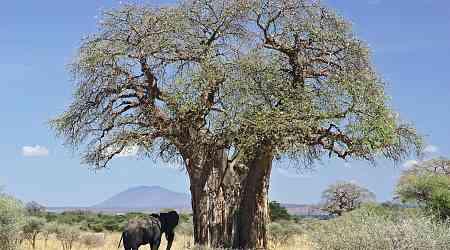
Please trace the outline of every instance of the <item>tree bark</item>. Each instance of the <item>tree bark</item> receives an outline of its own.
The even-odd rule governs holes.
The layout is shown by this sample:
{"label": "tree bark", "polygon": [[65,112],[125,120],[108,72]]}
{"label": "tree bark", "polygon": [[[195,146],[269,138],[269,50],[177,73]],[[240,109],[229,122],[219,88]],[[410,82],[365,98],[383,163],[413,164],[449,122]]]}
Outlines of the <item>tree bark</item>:
{"label": "tree bark", "polygon": [[273,156],[270,150],[266,150],[256,155],[248,164],[248,173],[243,183],[237,219],[237,226],[238,230],[235,235],[233,247],[237,249],[267,249],[268,247],[267,226],[269,222],[269,216],[268,195],[270,175],[271,172]]}
{"label": "tree bark", "polygon": [[189,162],[188,170],[190,179],[191,199],[193,212],[194,234],[194,240],[196,244],[214,247],[232,246],[233,223],[235,198],[233,194],[236,189],[233,185],[224,185],[224,179],[229,165],[227,156],[224,150],[217,150],[217,151],[195,157],[198,161],[194,162]]}
{"label": "tree bark", "polygon": [[269,221],[268,204],[268,196],[269,180],[273,157],[270,151],[261,152],[245,164],[245,173],[235,171],[230,163],[225,150],[218,150],[201,154],[202,149],[193,155],[185,158],[189,173],[194,229],[194,238],[195,244],[213,247],[232,247],[240,249],[267,249],[267,225]]}

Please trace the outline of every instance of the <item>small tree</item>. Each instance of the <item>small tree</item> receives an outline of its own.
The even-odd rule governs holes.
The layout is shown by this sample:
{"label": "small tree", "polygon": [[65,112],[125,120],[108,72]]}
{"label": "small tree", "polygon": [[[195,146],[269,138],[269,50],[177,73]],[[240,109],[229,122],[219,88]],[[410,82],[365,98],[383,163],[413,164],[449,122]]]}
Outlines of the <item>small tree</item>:
{"label": "small tree", "polygon": [[72,226],[65,224],[59,224],[56,231],[56,236],[57,240],[61,243],[63,250],[71,250],[73,247],[74,243],[78,241],[80,237],[81,232],[78,227]]}
{"label": "small tree", "polygon": [[24,237],[24,239],[28,241],[34,250],[35,248],[36,250],[36,240],[39,234],[43,232],[46,224],[46,220],[43,218],[31,216],[32,217],[28,217],[25,221],[25,223],[22,229]]}
{"label": "small tree", "polygon": [[291,219],[291,215],[290,215],[285,207],[281,206],[282,205],[278,202],[276,201],[272,201],[269,203],[270,217],[271,221],[284,220],[289,220]]}
{"label": "small tree", "polygon": [[18,248],[20,239],[19,240],[20,231],[24,218],[24,211],[23,206],[18,200],[0,193],[0,250],[14,250]]}
{"label": "small tree", "polygon": [[450,217],[450,161],[442,158],[418,163],[411,168],[403,172],[396,189],[396,193],[402,202],[414,202],[425,208],[425,209],[434,213],[441,219],[446,219]]}
{"label": "small tree", "polygon": [[25,209],[26,209],[28,215],[35,216],[41,216],[46,212],[46,208],[42,205],[34,201],[31,201],[25,205]]}
{"label": "small tree", "polygon": [[353,210],[361,205],[361,204],[374,201],[375,199],[375,195],[367,189],[356,184],[351,182],[338,182],[338,183],[331,185],[322,193],[323,205],[323,209],[331,214],[341,216],[345,212]]}

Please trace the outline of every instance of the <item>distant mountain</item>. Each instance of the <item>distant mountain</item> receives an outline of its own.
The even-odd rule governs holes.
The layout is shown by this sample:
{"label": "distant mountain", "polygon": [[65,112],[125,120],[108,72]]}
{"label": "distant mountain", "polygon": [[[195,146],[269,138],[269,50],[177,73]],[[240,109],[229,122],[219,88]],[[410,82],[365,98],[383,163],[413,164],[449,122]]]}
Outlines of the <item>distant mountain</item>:
{"label": "distant mountain", "polygon": [[[180,212],[189,213],[191,212],[191,200],[189,194],[175,192],[159,186],[138,186],[125,190],[98,204],[91,207],[51,207],[47,210],[53,212],[76,211],[80,210],[83,211],[100,212],[111,213],[144,212],[157,212],[163,209],[174,209]],[[316,206],[312,205],[292,204],[282,203],[281,206],[285,207],[291,215],[292,214],[302,216],[320,216],[326,214],[326,213]]]}
{"label": "distant mountain", "polygon": [[175,192],[158,186],[138,186],[119,193],[104,201],[92,207],[93,209],[98,210],[142,210],[142,209],[155,211],[166,208],[170,208],[180,210],[189,210],[191,207],[191,200],[189,195],[187,194]]}
{"label": "distant mountain", "polygon": [[296,204],[282,203],[281,206],[286,208],[289,213],[294,215],[305,216],[320,216],[327,215],[328,213],[320,209],[321,208],[316,205],[298,204]]}

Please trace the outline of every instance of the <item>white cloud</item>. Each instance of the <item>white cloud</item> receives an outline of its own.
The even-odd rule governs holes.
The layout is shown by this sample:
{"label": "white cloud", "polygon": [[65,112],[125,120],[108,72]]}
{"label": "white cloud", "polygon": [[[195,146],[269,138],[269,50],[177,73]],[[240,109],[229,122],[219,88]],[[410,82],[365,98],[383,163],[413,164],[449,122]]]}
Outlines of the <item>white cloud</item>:
{"label": "white cloud", "polygon": [[428,145],[424,148],[423,152],[427,154],[433,154],[438,152],[439,150],[440,149],[436,146],[432,145]]}
{"label": "white cloud", "polygon": [[139,148],[138,146],[128,146],[124,148],[120,153],[115,156],[119,157],[131,157],[137,155]]}
{"label": "white cloud", "polygon": [[22,149],[22,155],[26,157],[40,157],[47,156],[49,155],[49,151],[46,147],[38,145],[34,145],[36,146],[23,146]]}
{"label": "white cloud", "polygon": [[413,166],[418,164],[419,162],[416,160],[409,160],[405,162],[404,163],[402,166],[402,167],[407,169],[413,167]]}

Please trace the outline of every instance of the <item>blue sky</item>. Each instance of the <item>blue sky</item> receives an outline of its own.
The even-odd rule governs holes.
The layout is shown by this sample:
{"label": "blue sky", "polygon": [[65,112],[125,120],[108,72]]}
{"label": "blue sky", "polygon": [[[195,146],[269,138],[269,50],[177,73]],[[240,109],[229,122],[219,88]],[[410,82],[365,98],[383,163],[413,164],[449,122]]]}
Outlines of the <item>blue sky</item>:
{"label": "blue sky", "polygon": [[[81,38],[95,30],[98,15],[101,11],[118,5],[120,1],[94,0],[62,1],[58,0],[33,1],[3,1],[0,5],[0,117],[0,185],[4,185],[7,192],[27,201],[34,200],[49,206],[86,206],[94,204],[129,187],[140,185],[159,185],[173,190],[187,193],[189,185],[185,173],[176,166],[168,166],[148,160],[125,157],[114,160],[109,169],[95,172],[80,164],[79,155],[62,146],[62,142],[54,136],[46,123],[49,119],[62,112],[70,102],[73,86],[66,66],[74,55]],[[392,105],[406,119],[414,123],[420,132],[427,136],[429,156],[448,156],[450,152],[450,46],[450,2],[446,0],[345,0],[328,0],[326,2],[351,21],[358,36],[369,43],[373,51],[373,60],[379,72],[389,84],[387,90],[392,99]],[[379,200],[389,200],[392,196],[392,190],[402,168],[401,164],[395,168],[389,161],[374,168],[362,162],[346,162],[325,160],[323,165],[317,167],[317,171],[301,175],[276,164],[271,180],[270,199],[296,203],[314,203],[319,201],[321,191],[328,185],[338,180],[351,180],[363,184],[376,193]],[[169,2],[145,1],[156,4]]]}

